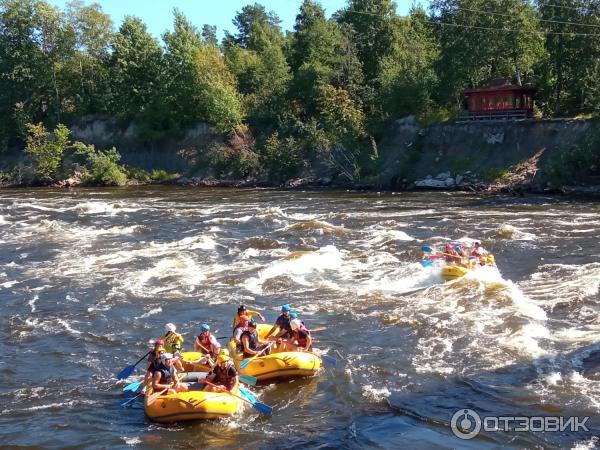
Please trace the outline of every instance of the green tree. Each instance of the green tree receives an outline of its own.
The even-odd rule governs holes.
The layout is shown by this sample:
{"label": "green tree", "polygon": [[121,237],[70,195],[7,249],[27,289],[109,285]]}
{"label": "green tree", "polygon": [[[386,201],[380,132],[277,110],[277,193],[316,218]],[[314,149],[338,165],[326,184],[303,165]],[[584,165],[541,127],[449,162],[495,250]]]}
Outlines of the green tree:
{"label": "green tree", "polygon": [[237,42],[227,38],[224,47],[225,58],[229,67],[236,77],[248,114],[248,118],[251,125],[268,129],[276,123],[281,112],[285,107],[285,98],[291,76],[284,52],[284,39],[276,17],[262,13],[265,9],[256,5],[252,7],[246,7],[236,17],[235,23],[240,27]]}
{"label": "green tree", "polygon": [[202,29],[201,35],[204,42],[210,45],[215,47],[218,46],[217,33],[217,31],[216,26],[212,26],[207,24],[205,24]]}
{"label": "green tree", "polygon": [[414,114],[424,113],[432,107],[437,86],[437,75],[435,71],[434,64],[439,55],[437,44],[433,35],[427,23],[427,17],[422,9],[414,9],[407,18],[400,17],[396,18],[394,25],[393,45],[392,52],[382,60],[380,77],[381,87],[378,92],[379,103],[382,108],[383,120]]}
{"label": "green tree", "polygon": [[585,34],[596,34],[600,23],[600,5],[596,2],[577,0],[565,0],[558,6],[553,2],[538,0],[537,4],[544,30],[547,34],[545,38],[545,46],[548,56],[539,67],[539,81],[542,88],[538,100],[549,114],[564,115],[576,114],[600,109],[600,93],[598,89],[600,81],[600,43],[592,36],[585,36]]}
{"label": "green tree", "polygon": [[461,90],[467,87],[473,87],[485,83],[491,78],[508,78],[517,83],[532,80],[533,68],[543,58],[544,54],[538,19],[534,7],[526,0],[435,0],[430,4],[434,21],[441,24],[435,29],[440,46],[440,57],[437,62],[437,71],[441,81],[441,99],[459,108],[462,101]]}
{"label": "green tree", "polygon": [[53,182],[57,180],[59,175],[59,169],[61,165],[63,154],[69,143],[70,130],[62,124],[58,124],[51,137],[42,123],[37,124],[29,124],[25,152],[29,154],[33,157],[35,163],[34,172],[38,181],[45,184]]}
{"label": "green tree", "polygon": [[236,44],[243,48],[249,47],[251,37],[253,33],[253,27],[259,23],[264,24],[273,29],[279,29],[281,21],[274,12],[267,12],[263,6],[257,3],[253,5],[246,5],[238,12],[233,20],[233,23],[239,31],[234,37],[230,38]]}
{"label": "green tree", "polygon": [[357,48],[358,57],[361,62],[366,83],[371,82],[378,77],[382,59],[391,54],[393,42],[393,23],[395,16],[395,3],[390,0],[349,0],[347,7],[339,12],[337,16],[340,23],[348,24],[353,31],[353,40]]}
{"label": "green tree", "polygon": [[157,106],[157,99],[162,98],[163,68],[163,55],[159,43],[147,32],[146,25],[138,18],[127,15],[114,39],[110,61],[111,98],[111,111],[123,118],[130,119],[137,117],[144,113],[147,108]]}
{"label": "green tree", "polygon": [[65,63],[61,71],[61,77],[66,87],[69,102],[77,115],[104,113],[108,111],[109,95],[109,73],[108,68],[109,52],[114,35],[114,28],[110,16],[103,12],[101,6],[97,3],[86,5],[79,0],[73,0],[67,4],[66,14],[67,24],[74,34],[75,41],[74,45],[76,50]]}
{"label": "green tree", "polygon": [[338,24],[325,18],[325,12],[319,4],[312,0],[304,0],[297,17],[290,46],[290,64],[294,77],[291,90],[293,97],[302,101],[306,113],[310,114],[314,113],[314,104],[320,84],[329,84],[342,87],[353,93],[361,81],[360,66],[353,46]]}

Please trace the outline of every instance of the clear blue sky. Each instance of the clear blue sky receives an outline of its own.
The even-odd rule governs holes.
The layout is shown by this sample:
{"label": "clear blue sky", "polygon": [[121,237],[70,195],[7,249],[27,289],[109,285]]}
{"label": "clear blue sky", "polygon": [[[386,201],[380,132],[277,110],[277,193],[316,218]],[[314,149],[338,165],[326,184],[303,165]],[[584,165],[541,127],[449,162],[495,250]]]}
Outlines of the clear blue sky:
{"label": "clear blue sky", "polygon": [[[95,2],[100,4],[105,12],[110,15],[117,29],[125,15],[135,15],[143,20],[152,34],[158,37],[167,29],[172,29],[172,11],[175,6],[179,9],[199,28],[204,24],[216,25],[219,38],[223,37],[223,30],[235,31],[232,21],[237,11],[247,4],[254,4],[256,0],[96,0]],[[282,21],[282,28],[289,30],[293,28],[295,17],[303,0],[266,0],[257,2],[263,5],[269,11],[274,11]],[[325,9],[328,16],[347,5],[347,0],[320,0],[321,4]],[[398,6],[397,10],[398,14],[406,14],[414,0],[395,0]],[[47,0],[63,9],[68,0]],[[93,3],[93,0],[83,0],[85,4]],[[426,0],[420,2],[415,3],[429,4]]]}

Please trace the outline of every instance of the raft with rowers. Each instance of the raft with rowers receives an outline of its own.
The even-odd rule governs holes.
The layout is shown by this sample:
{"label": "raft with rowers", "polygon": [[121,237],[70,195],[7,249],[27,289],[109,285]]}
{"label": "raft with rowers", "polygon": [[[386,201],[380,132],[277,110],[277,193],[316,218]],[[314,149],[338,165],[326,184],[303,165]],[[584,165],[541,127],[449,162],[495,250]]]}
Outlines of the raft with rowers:
{"label": "raft with rowers", "polygon": [[495,260],[494,256],[484,249],[480,241],[474,241],[471,247],[467,247],[461,242],[453,244],[449,243],[445,244],[444,249],[440,251],[436,251],[429,246],[423,246],[424,257],[421,263],[424,268],[433,265],[435,261],[440,261],[444,262],[441,268],[441,276],[447,281],[456,279],[465,275],[470,271],[481,266],[491,266],[495,267]]}
{"label": "raft with rowers", "polygon": [[[147,370],[143,382],[131,383],[123,391],[132,391],[139,386],[141,395],[145,394],[144,409],[147,416],[156,422],[171,422],[185,420],[212,419],[228,417],[239,411],[244,403],[249,403],[260,412],[270,414],[273,408],[259,402],[247,388],[240,385],[240,381],[252,385],[259,381],[315,376],[324,363],[334,365],[336,359],[313,353],[311,333],[288,304],[281,306],[281,314],[272,326],[256,323],[254,318],[265,319],[259,312],[248,310],[243,304],[239,307],[233,321],[233,335],[226,347],[222,347],[206,322],[200,325],[200,333],[195,337],[194,351],[182,351],[181,346],[184,340],[171,322],[165,325],[165,334],[155,341],[154,348],[149,354]],[[121,379],[126,378],[132,374],[135,366],[129,366],[117,376]]]}

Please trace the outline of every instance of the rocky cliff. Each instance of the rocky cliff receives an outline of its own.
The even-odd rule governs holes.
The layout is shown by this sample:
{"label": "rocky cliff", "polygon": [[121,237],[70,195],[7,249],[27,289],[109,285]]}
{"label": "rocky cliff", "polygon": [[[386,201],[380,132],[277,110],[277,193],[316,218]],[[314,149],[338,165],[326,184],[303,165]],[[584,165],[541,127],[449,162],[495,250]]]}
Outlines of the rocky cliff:
{"label": "rocky cliff", "polygon": [[447,188],[462,185],[484,183],[488,186],[502,178],[510,183],[510,178],[537,190],[543,190],[547,183],[545,169],[550,161],[562,152],[568,151],[588,135],[594,129],[594,122],[590,120],[561,119],[481,122],[443,123],[421,128],[413,116],[394,121],[378,144],[382,163],[380,179],[381,185],[393,188],[408,188],[416,186]]}

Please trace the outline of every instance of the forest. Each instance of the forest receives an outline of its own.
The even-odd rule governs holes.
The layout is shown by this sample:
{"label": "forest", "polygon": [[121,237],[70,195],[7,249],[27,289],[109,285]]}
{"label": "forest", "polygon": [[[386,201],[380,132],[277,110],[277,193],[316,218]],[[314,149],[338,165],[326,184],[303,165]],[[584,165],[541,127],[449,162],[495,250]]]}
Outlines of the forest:
{"label": "forest", "polygon": [[[115,25],[98,3],[69,2],[64,11],[41,0],[0,0],[0,153],[22,148],[38,163],[36,175],[39,181],[56,179],[64,149],[70,146],[68,126],[84,117],[112,117],[123,123],[135,123],[139,142],[156,142],[179,135],[198,122],[207,122],[225,138],[202,151],[204,163],[213,166],[218,173],[241,177],[260,170],[273,180],[287,180],[317,160],[332,164],[348,180],[367,179],[377,170],[377,141],[386,125],[397,118],[413,115],[426,124],[455,118],[464,106],[463,89],[485,85],[492,79],[504,78],[513,84],[537,86],[536,117],[594,116],[600,107],[600,0],[433,0],[425,7],[414,5],[406,16],[396,14],[396,6],[391,0],[350,0],[330,17],[316,0],[303,0],[292,31],[283,30],[278,16],[258,3],[245,6],[232,19],[232,28],[219,43],[215,26],[193,22],[176,8],[173,12],[173,26],[158,39],[149,33],[143,21],[132,15]],[[78,142],[75,154],[109,167],[119,159],[116,150],[101,151]],[[44,172],[39,170],[45,158],[54,159]],[[46,130],[58,130],[49,137]]]}

